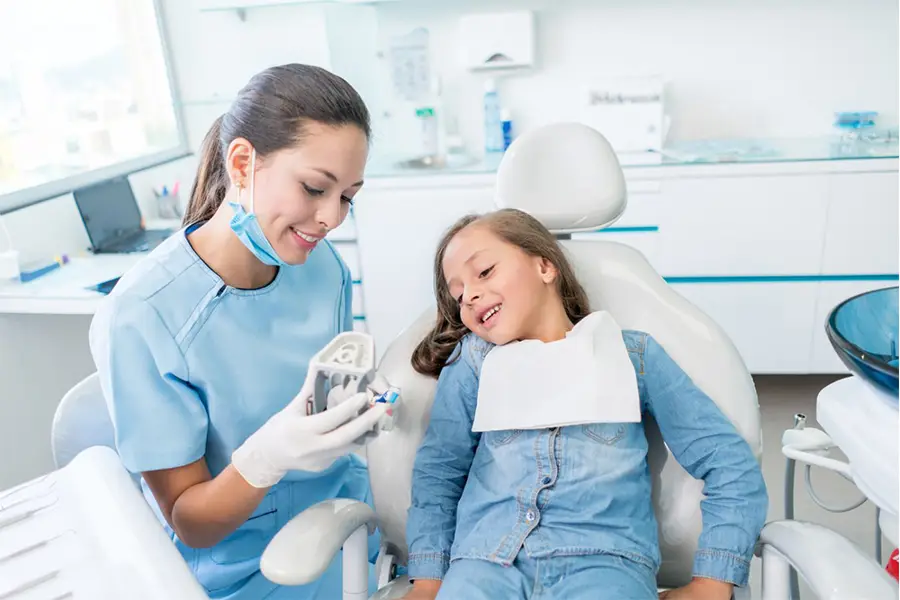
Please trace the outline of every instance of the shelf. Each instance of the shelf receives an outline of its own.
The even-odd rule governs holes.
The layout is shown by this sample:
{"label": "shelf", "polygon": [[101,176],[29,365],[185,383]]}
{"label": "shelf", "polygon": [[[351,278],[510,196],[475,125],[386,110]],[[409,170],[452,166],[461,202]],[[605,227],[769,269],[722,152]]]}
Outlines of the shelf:
{"label": "shelf", "polygon": [[[628,169],[656,168],[663,167],[757,164],[848,161],[874,159],[897,159],[900,155],[896,136],[889,142],[861,142],[854,144],[841,144],[836,138],[827,136],[813,138],[742,140],[718,140],[682,142],[669,145],[660,152],[653,152],[620,154],[618,158],[623,168]],[[368,163],[366,175],[371,178],[487,174],[495,173],[502,158],[502,153],[481,158],[459,159],[443,168],[411,168],[403,166],[411,161],[402,161],[397,157],[373,156]]]}
{"label": "shelf", "polygon": [[321,4],[360,5],[370,5],[398,1],[396,0],[197,0],[197,8],[202,12],[236,11],[242,21],[246,19],[246,11],[251,9],[281,6],[292,6]]}

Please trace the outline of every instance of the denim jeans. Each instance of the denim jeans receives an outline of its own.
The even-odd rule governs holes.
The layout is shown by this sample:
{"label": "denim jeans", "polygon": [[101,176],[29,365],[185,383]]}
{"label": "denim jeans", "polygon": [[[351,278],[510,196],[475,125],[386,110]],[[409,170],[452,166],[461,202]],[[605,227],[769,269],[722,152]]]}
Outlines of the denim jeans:
{"label": "denim jeans", "polygon": [[612,554],[531,558],[522,550],[510,567],[476,559],[463,559],[452,562],[436,600],[655,600],[657,595],[654,571],[645,565]]}

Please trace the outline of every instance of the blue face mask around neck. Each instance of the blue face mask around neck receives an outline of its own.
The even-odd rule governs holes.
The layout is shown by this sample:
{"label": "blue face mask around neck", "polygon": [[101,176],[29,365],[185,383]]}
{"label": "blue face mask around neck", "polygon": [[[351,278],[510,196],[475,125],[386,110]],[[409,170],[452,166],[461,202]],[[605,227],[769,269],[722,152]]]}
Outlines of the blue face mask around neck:
{"label": "blue face mask around neck", "polygon": [[230,223],[230,227],[244,245],[255,257],[266,265],[275,266],[290,266],[277,253],[264,234],[254,212],[254,204],[255,200],[254,193],[255,169],[255,149],[252,149],[251,156],[249,194],[249,212],[245,211],[240,201],[240,194],[238,201],[229,201],[229,205],[235,211]]}

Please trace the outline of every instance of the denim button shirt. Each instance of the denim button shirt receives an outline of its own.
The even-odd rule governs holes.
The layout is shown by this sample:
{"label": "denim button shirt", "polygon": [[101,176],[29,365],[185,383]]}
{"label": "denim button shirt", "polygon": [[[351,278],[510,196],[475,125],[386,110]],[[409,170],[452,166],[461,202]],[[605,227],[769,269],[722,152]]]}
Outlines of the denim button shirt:
{"label": "denim button shirt", "polygon": [[[651,500],[651,479],[647,460],[648,446],[642,423],[604,423],[531,430],[472,432],[480,368],[492,345],[471,334],[461,341],[438,381],[429,427],[415,459],[410,512],[408,516],[409,574],[412,579],[442,579],[452,559],[479,559],[510,566],[523,546],[531,558],[611,553],[643,564],[657,571],[660,562],[656,521]],[[760,467],[749,446],[712,400],[700,390],[650,335],[628,330],[622,334],[636,373],[643,415],[653,415],[669,450],[690,475],[704,481],[703,526],[694,563],[694,575],[745,586],[754,547],[767,513],[768,498]]]}

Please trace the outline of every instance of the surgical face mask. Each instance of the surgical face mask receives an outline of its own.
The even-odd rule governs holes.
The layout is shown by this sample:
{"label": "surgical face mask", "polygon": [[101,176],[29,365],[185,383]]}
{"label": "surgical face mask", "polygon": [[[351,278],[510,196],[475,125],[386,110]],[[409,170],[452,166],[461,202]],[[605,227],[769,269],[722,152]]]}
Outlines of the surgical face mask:
{"label": "surgical face mask", "polygon": [[240,194],[237,202],[230,201],[229,204],[235,213],[230,222],[230,227],[242,242],[259,261],[271,266],[286,266],[290,265],[279,256],[264,234],[254,212],[255,197],[254,193],[256,149],[252,149],[251,154],[249,191],[249,212],[245,211],[240,201]]}

